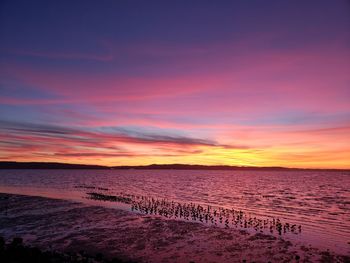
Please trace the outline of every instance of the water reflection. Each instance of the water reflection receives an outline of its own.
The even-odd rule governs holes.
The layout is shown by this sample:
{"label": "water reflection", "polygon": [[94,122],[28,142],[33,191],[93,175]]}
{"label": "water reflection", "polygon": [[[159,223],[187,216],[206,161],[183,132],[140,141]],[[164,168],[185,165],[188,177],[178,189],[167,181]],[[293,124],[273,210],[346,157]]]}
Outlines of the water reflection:
{"label": "water reflection", "polygon": [[[281,222],[287,222],[291,225],[302,225],[302,235],[291,234],[290,238],[305,242],[324,249],[330,248],[342,253],[348,253],[350,249],[350,190],[350,173],[341,172],[309,171],[275,171],[271,172],[263,171],[220,171],[136,170],[12,170],[0,170],[0,191],[6,188],[21,193],[85,201],[81,198],[88,192],[98,192],[108,188],[108,195],[118,195],[122,193],[126,195],[145,196],[151,196],[157,199],[165,199],[181,203],[196,203],[204,207],[209,206],[242,211],[254,217],[262,219],[269,218],[279,218]],[[117,206],[117,202],[104,202],[106,206]],[[82,185],[95,187],[90,189],[75,188]]]}

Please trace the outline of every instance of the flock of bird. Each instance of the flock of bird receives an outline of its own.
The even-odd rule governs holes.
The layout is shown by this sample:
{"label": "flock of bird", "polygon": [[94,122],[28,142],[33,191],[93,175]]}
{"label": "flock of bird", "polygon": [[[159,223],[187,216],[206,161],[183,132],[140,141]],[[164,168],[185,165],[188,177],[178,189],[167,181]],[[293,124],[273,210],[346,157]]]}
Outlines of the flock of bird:
{"label": "flock of bird", "polygon": [[[268,231],[272,233],[276,232],[280,235],[287,233],[291,233],[296,234],[301,233],[301,226],[287,223],[282,223],[280,219],[274,218],[261,219],[243,212],[242,210],[232,209],[207,205],[202,205],[190,202],[191,203],[184,203],[176,202],[165,199],[158,199],[153,197],[124,194],[112,195],[96,192],[87,192],[88,198],[96,200],[105,201],[119,202],[131,205],[131,210],[144,214],[157,215],[169,218],[200,222],[206,224],[218,226],[227,228],[234,227],[242,229],[253,229],[261,232]],[[91,188],[85,187],[88,189],[93,189]]]}

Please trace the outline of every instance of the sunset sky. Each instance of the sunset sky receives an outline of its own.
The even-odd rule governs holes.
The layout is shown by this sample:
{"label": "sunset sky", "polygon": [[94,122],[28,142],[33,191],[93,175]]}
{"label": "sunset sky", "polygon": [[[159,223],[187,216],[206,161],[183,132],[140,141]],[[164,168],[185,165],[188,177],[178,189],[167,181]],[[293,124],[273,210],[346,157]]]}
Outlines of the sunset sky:
{"label": "sunset sky", "polygon": [[24,1],[8,0],[0,3],[0,161],[44,161],[112,165],[142,165],[154,163],[222,164],[233,165],[326,168],[350,168],[350,2],[345,0],[313,1],[179,1]]}

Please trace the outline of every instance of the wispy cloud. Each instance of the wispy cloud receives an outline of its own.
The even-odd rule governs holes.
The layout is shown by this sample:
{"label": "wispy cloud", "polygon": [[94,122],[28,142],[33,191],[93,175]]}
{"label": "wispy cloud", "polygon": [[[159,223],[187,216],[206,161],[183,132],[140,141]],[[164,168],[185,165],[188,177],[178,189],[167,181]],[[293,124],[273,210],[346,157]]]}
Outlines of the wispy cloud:
{"label": "wispy cloud", "polygon": [[111,54],[104,54],[84,53],[70,52],[70,53],[66,51],[62,52],[56,51],[46,51],[48,52],[42,51],[29,50],[21,49],[9,49],[5,50],[0,50],[4,53],[13,54],[11,55],[34,57],[47,59],[62,60],[85,60],[102,61],[106,61],[104,62],[110,61],[114,59],[114,56]]}
{"label": "wispy cloud", "polygon": [[[154,133],[131,130],[123,128],[111,128],[107,131],[78,128],[70,128],[52,125],[29,123],[22,123],[7,121],[0,121],[0,149],[10,154],[17,154],[20,149],[23,151],[23,155],[33,155],[37,154],[49,156],[68,157],[84,157],[89,158],[93,157],[104,158],[142,156],[178,156],[198,154],[202,152],[201,148],[227,148],[234,149],[239,147],[219,143],[208,139],[196,138],[177,135],[166,135],[159,133]],[[248,148],[245,146],[238,146],[241,148]],[[143,147],[148,147],[146,152]],[[154,151],[150,151],[153,147]],[[133,145],[133,147],[128,146]]]}

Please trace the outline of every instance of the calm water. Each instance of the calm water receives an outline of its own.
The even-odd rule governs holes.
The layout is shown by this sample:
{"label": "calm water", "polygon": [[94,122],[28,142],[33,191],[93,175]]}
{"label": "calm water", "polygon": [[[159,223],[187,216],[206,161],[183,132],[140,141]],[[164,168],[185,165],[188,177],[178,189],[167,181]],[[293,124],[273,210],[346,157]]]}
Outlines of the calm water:
{"label": "calm water", "polygon": [[286,172],[238,171],[192,171],[170,170],[31,170],[0,170],[0,192],[20,193],[77,200],[86,202],[85,195],[86,189],[76,187],[81,185],[108,188],[108,194],[125,193],[123,194],[143,195],[183,202],[192,202],[242,210],[254,216],[263,218],[272,217],[278,218],[292,224],[302,225],[302,233],[297,235],[291,234],[285,237],[325,249],[330,249],[344,254],[350,254],[350,173],[340,172],[300,172],[290,171]]}

